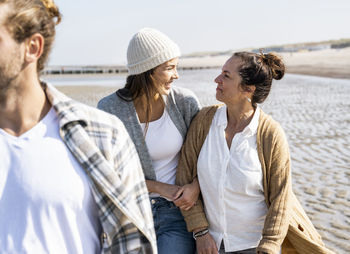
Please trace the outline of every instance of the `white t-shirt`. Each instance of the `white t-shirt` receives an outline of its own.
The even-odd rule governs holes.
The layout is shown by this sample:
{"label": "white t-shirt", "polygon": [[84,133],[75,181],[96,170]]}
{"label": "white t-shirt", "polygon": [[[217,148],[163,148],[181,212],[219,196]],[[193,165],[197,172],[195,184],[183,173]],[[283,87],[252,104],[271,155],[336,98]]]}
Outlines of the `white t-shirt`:
{"label": "white t-shirt", "polygon": [[89,180],[84,171],[60,138],[59,133],[59,124],[55,112],[52,108],[47,115],[34,127],[19,137],[13,136],[0,129],[0,253],[101,253],[100,239],[101,229],[98,213],[98,209],[91,192]]}
{"label": "white t-shirt", "polygon": [[202,148],[198,159],[197,168],[198,177],[202,194],[204,200],[206,215],[208,219],[210,227],[209,229],[219,249],[221,241],[224,241],[225,251],[230,252],[253,248],[257,247],[262,236],[262,232],[267,209],[264,196],[262,179],[263,175],[257,151],[256,136],[260,112],[259,108],[256,110],[252,119],[248,126],[242,132],[235,134],[229,150],[225,137],[225,129],[227,125],[227,108],[224,106],[218,109],[214,117],[208,134]]}
{"label": "white t-shirt", "polygon": [[[179,157],[179,153],[183,143],[183,139],[179,131],[171,119],[167,111],[165,109],[162,116],[158,120],[150,122],[147,130],[145,139],[148,150],[152,160],[152,164],[154,168],[156,174],[156,178],[159,182],[171,184],[175,184],[176,172]],[[144,132],[145,127],[144,123],[141,124],[143,130]]]}

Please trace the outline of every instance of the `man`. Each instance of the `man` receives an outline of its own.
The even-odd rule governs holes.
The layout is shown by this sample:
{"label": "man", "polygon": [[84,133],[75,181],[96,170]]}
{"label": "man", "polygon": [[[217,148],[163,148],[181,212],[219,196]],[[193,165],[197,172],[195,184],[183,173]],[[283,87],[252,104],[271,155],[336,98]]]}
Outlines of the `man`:
{"label": "man", "polygon": [[134,146],[121,122],[116,118],[101,111],[75,102],[59,92],[53,87],[40,81],[38,74],[43,68],[55,36],[55,26],[60,20],[60,13],[52,0],[0,0],[0,253],[156,253],[156,243],[148,194],[139,160]]}

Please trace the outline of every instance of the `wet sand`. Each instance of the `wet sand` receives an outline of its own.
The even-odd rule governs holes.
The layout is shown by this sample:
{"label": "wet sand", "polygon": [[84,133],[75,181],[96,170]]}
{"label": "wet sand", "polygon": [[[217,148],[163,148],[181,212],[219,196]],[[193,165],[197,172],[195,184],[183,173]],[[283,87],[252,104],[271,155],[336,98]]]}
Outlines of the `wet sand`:
{"label": "wet sand", "polygon": [[350,253],[350,80],[335,84],[333,79],[314,78],[314,82],[305,83],[303,77],[294,77],[293,80],[280,81],[279,85],[274,87],[273,92],[262,108],[280,122],[285,131],[289,142],[292,162],[293,189],[300,200],[307,213],[327,245],[337,253]]}
{"label": "wet sand", "polygon": [[112,93],[116,91],[116,87],[104,86],[59,86],[58,89],[70,97],[76,100],[84,103],[94,107],[97,105],[98,100],[99,100],[105,96]]}

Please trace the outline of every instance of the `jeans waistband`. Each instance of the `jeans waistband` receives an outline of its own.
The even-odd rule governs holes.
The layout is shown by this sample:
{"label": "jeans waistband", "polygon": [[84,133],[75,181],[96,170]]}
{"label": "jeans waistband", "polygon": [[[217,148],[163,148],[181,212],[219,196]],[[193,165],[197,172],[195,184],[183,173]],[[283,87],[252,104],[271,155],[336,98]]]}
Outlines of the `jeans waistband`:
{"label": "jeans waistband", "polygon": [[166,199],[162,197],[150,197],[151,206],[152,205],[162,205],[175,206],[175,204],[173,202]]}

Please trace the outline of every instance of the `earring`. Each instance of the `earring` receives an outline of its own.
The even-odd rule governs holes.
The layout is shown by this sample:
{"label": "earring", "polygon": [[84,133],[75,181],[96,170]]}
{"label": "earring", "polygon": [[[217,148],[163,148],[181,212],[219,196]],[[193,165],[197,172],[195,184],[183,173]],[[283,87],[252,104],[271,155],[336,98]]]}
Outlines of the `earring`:
{"label": "earring", "polygon": [[251,103],[251,99],[250,98],[246,96],[246,100],[247,99],[249,103]]}

